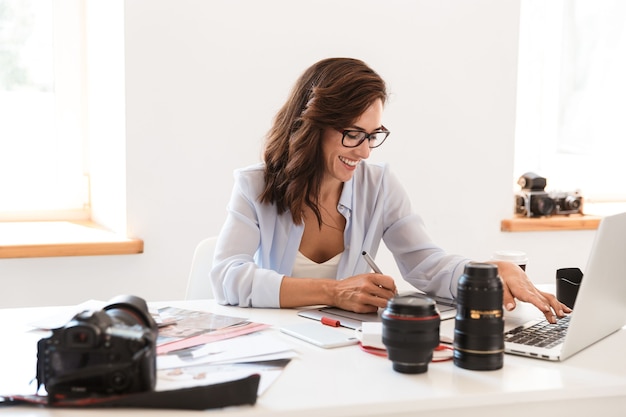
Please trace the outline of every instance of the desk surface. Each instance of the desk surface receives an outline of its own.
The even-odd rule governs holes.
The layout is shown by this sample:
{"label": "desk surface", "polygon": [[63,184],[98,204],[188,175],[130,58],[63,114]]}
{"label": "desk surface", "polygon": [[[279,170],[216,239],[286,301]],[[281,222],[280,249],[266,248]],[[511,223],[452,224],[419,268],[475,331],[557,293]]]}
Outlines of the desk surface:
{"label": "desk surface", "polygon": [[[358,346],[322,349],[281,333],[277,327],[306,320],[296,315],[297,310],[253,309],[220,306],[211,301],[197,301],[154,303],[158,306],[170,305],[247,318],[275,326],[265,331],[293,345],[299,356],[291,361],[280,376],[258,400],[256,406],[242,406],[210,411],[215,414],[234,417],[261,416],[325,416],[413,416],[430,412],[438,416],[459,416],[490,415],[527,416],[531,413],[581,415],[601,412],[603,416],[622,415],[626,405],[626,356],[622,353],[626,342],[626,327],[560,364],[535,359],[505,355],[504,367],[496,371],[470,371],[456,367],[451,361],[431,363],[426,374],[406,375],[393,371],[390,360],[363,352]],[[19,383],[24,383],[35,375],[36,342],[42,335],[37,332],[26,332],[25,323],[55,312],[60,308],[0,309],[3,336],[0,348],[0,393],[7,393]],[[49,409],[17,406],[0,408],[0,415],[33,416],[109,416],[112,410],[87,410]],[[141,416],[180,415],[181,411],[115,409],[117,415]],[[442,334],[452,336],[454,320],[442,321]],[[7,343],[9,334],[15,335],[13,343]],[[507,322],[510,326],[517,317],[512,317]]]}

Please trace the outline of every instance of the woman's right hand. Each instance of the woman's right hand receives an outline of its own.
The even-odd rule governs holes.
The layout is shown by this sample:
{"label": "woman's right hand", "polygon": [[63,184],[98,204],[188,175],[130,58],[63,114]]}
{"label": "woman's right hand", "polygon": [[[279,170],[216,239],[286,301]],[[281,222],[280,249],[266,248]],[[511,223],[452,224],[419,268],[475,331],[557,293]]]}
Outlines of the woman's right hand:
{"label": "woman's right hand", "polygon": [[380,308],[385,308],[388,300],[397,294],[397,290],[394,279],[390,276],[376,273],[368,273],[354,276],[341,280],[336,281],[334,288],[331,304],[336,307],[359,313],[364,313],[375,312]]}

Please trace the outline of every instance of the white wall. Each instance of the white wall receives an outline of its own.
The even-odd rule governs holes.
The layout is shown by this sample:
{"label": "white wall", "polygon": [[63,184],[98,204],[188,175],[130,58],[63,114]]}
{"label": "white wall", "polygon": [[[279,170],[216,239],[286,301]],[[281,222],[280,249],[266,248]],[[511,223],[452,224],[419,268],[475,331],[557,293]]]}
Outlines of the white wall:
{"label": "white wall", "polygon": [[[232,169],[259,161],[264,133],[298,75],[313,62],[329,56],[350,56],[364,59],[387,80],[391,96],[383,122],[393,133],[383,147],[375,151],[371,159],[389,161],[397,175],[405,182],[415,207],[424,218],[434,239],[447,250],[484,260],[496,249],[521,249],[530,255],[529,274],[538,283],[552,282],[555,268],[566,266],[584,267],[594,232],[500,233],[500,220],[512,215],[513,156],[515,123],[517,36],[520,0],[343,0],[270,0],[135,0],[125,2],[126,112],[126,194],[129,232],[145,240],[145,253],[139,255],[0,260],[0,277],[6,289],[0,293],[0,307],[77,303],[89,298],[106,299],[120,293],[133,293],[154,301],[183,298],[193,249],[203,237],[219,233],[232,184]],[[397,272],[389,253],[381,253],[378,261],[386,272]]]}

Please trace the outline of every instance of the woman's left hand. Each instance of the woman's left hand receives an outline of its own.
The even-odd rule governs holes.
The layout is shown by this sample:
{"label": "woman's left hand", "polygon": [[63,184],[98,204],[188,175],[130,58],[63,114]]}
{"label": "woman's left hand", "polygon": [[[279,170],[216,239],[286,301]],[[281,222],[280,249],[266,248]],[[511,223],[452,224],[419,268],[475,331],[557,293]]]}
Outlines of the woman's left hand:
{"label": "woman's left hand", "polygon": [[550,323],[555,323],[557,318],[561,318],[573,311],[568,307],[562,303],[552,294],[541,291],[534,286],[523,269],[515,264],[507,262],[491,262],[498,266],[499,274],[503,282],[503,304],[507,311],[512,311],[516,306],[516,299],[533,304],[536,307],[542,312]]}

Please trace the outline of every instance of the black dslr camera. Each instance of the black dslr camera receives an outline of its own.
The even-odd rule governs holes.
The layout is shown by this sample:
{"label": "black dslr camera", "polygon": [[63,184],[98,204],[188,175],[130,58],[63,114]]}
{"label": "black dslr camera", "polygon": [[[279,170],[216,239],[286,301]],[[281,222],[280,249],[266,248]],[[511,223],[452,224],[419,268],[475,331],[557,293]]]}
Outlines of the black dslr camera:
{"label": "black dslr camera", "polygon": [[148,310],[147,304],[143,299],[133,296],[119,296],[114,298],[101,310],[80,312],[63,327],[54,329],[50,337],[39,340],[37,358],[37,376],[38,386],[44,385],[50,398],[61,397],[85,397],[121,394],[153,390],[156,382],[156,340],[158,332],[157,325]]}
{"label": "black dslr camera", "polygon": [[547,182],[545,178],[531,172],[527,172],[519,178],[518,183],[522,189],[515,197],[515,213],[527,217],[535,217],[555,215],[564,215],[582,213],[582,206],[583,198],[579,192],[546,192],[545,187]]}

